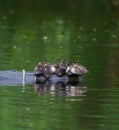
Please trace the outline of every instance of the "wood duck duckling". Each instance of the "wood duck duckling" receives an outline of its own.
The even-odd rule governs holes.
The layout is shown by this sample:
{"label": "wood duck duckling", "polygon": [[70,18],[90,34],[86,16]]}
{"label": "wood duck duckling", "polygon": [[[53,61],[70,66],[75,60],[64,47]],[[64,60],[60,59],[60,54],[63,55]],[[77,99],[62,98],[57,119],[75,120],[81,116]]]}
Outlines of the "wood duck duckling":
{"label": "wood duck duckling", "polygon": [[58,65],[61,70],[66,70],[66,69],[68,66],[68,62],[65,60],[61,60]]}
{"label": "wood duck duckling", "polygon": [[47,63],[44,65],[43,72],[43,74],[47,79],[50,78],[51,74],[52,74],[51,65]]}
{"label": "wood duck duckling", "polygon": [[44,62],[39,62],[36,66],[34,70],[35,77],[36,76],[41,76],[41,75],[45,77],[46,79],[50,78],[51,74],[56,73],[56,69],[55,65],[52,65],[48,63]]}
{"label": "wood duck duckling", "polygon": [[39,62],[36,66],[34,70],[35,77],[36,76],[38,76],[43,75],[48,78],[49,76],[50,78],[51,73],[50,68],[51,68],[49,63],[43,62]]}
{"label": "wood duck duckling", "polygon": [[60,77],[64,75],[67,67],[68,66],[68,62],[65,60],[61,60],[57,65],[56,63],[55,69],[56,67],[56,72],[55,73]]}
{"label": "wood duck duckling", "polygon": [[63,75],[64,75],[65,71],[64,70],[60,68],[59,64],[53,64],[52,66],[51,64],[51,69],[50,69],[52,73],[58,75],[59,77]]}
{"label": "wood duck duckling", "polygon": [[65,74],[65,70],[63,69],[58,65],[57,64],[56,70],[56,74],[60,77],[64,75]]}
{"label": "wood duck duckling", "polygon": [[39,62],[36,66],[34,70],[34,74],[35,76],[39,76],[43,74],[44,64],[46,63],[42,62]]}
{"label": "wood duck duckling", "polygon": [[80,75],[81,76],[89,72],[88,71],[84,66],[83,66],[76,64],[78,63],[75,63],[71,64],[71,65],[67,67],[66,72],[66,74],[71,75],[75,74],[76,75]]}

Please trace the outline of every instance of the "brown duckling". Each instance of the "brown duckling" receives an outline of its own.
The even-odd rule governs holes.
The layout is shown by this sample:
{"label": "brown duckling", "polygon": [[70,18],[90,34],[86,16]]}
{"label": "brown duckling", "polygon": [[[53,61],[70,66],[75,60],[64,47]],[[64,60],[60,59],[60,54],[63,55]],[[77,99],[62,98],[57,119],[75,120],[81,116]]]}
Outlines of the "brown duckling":
{"label": "brown duckling", "polygon": [[67,67],[66,72],[66,74],[71,75],[76,74],[77,75],[81,75],[81,76],[89,72],[88,71],[84,66],[83,66],[76,64],[78,63],[75,63],[71,64],[71,65]]}
{"label": "brown duckling", "polygon": [[39,62],[36,66],[34,70],[35,77],[36,76],[38,76],[43,74],[43,70],[44,66],[45,63],[43,62]]}
{"label": "brown duckling", "polygon": [[34,72],[35,76],[39,76],[43,75],[45,78],[49,78],[53,72],[54,74],[56,69],[55,66],[45,62],[39,62],[36,66],[34,70]]}
{"label": "brown duckling", "polygon": [[43,71],[43,75],[47,78],[51,78],[50,77],[52,73],[51,69],[51,65],[47,63],[44,65]]}
{"label": "brown duckling", "polygon": [[68,66],[68,62],[65,60],[61,60],[58,65],[60,66],[58,67],[62,70],[66,70],[66,69]]}
{"label": "brown duckling", "polygon": [[55,75],[61,76],[66,72],[58,66],[60,65],[58,64],[55,64],[51,65],[51,66],[50,70],[52,74],[57,74]]}
{"label": "brown duckling", "polygon": [[57,64],[56,70],[55,74],[56,73],[59,77],[64,75],[65,74],[65,70],[60,68],[59,64],[58,66]]}

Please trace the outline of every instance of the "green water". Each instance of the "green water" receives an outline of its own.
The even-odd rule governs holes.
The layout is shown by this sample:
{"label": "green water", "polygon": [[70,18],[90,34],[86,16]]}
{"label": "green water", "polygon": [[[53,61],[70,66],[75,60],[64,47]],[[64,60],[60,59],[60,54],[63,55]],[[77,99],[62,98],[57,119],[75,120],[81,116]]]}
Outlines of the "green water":
{"label": "green water", "polygon": [[65,59],[71,62],[77,62],[85,67],[91,72],[84,77],[84,84],[61,86],[63,85],[37,85],[15,86],[0,86],[0,130],[54,130],[115,130],[119,130],[119,62],[118,58],[119,52],[119,41],[118,37],[119,25],[118,18],[114,8],[108,0],[102,0],[98,1],[92,0],[85,2],[76,0],[75,2],[63,0],[59,1],[39,0],[31,1],[33,0],[25,1],[5,0],[0,2],[0,70],[20,70],[24,69],[27,71],[33,71],[35,65],[40,61],[46,61],[52,63],[57,63],[60,59]]}

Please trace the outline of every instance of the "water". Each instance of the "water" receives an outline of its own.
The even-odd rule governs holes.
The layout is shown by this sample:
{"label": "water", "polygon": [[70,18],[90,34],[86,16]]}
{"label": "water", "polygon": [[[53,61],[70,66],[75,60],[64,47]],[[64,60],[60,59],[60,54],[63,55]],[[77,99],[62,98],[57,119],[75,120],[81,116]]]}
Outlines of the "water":
{"label": "water", "polygon": [[[118,20],[114,11],[114,9],[108,1],[100,0],[99,2],[91,0],[86,3],[78,1],[75,3],[71,2],[61,1],[58,3],[51,1],[44,1],[25,1],[27,2],[22,1],[17,3],[13,0],[7,3],[1,1],[0,8],[0,70],[17,70],[22,71],[23,68],[27,71],[33,71],[35,65],[40,61],[46,61],[52,63],[57,63],[61,58],[66,59],[70,62],[77,62],[85,67],[91,72],[85,76],[83,84],[68,85],[60,84],[38,84],[22,86],[0,86],[0,130],[35,130],[39,129],[44,130],[44,129],[51,130],[53,129],[58,130],[119,130],[119,110],[118,112],[119,105],[119,63],[118,56],[119,50],[118,29],[119,31]],[[79,9],[78,5],[81,5]]]}

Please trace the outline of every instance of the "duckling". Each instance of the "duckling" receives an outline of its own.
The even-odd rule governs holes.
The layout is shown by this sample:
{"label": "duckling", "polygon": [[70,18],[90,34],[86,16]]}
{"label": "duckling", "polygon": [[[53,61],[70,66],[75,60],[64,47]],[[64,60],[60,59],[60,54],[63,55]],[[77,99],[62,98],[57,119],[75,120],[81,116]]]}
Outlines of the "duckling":
{"label": "duckling", "polygon": [[54,71],[55,69],[54,74],[55,74],[60,77],[61,75],[62,77],[65,73],[65,70],[61,69],[59,65],[60,64],[55,64],[54,67],[55,68]]}
{"label": "duckling", "polygon": [[65,73],[70,76],[71,75],[73,74],[72,71],[71,71],[74,65],[77,65],[77,63],[73,63],[69,65],[68,66],[66,69]]}
{"label": "duckling", "polygon": [[65,60],[61,60],[58,65],[60,66],[58,67],[62,70],[66,70],[67,66],[68,66],[68,62]]}
{"label": "duckling", "polygon": [[43,72],[43,74],[47,79],[50,78],[50,77],[52,73],[51,69],[51,65],[47,63],[44,65]]}
{"label": "duckling", "polygon": [[75,74],[79,75],[83,75],[87,73],[88,73],[88,71],[84,66],[78,65],[74,65],[71,70],[72,73]]}
{"label": "duckling", "polygon": [[60,77],[64,75],[65,74],[65,70],[61,69],[58,65],[56,69],[56,74]]}
{"label": "duckling", "polygon": [[45,63],[43,62],[39,62],[36,66],[34,70],[34,72],[35,76],[39,76],[43,74],[43,70],[44,66]]}
{"label": "duckling", "polygon": [[67,67],[66,72],[66,74],[70,75],[77,74],[75,75],[80,75],[80,76],[85,74],[88,73],[88,70],[83,66],[76,64],[78,63],[75,63],[71,64],[71,65]]}
{"label": "duckling", "polygon": [[66,72],[60,68],[58,64],[52,64],[54,65],[50,65],[50,70],[52,74],[57,74],[55,75],[61,76]]}
{"label": "duckling", "polygon": [[56,70],[55,71],[56,74],[60,77],[64,75],[65,73],[65,71],[68,65],[68,62],[66,60],[62,60],[57,64],[55,66]]}

